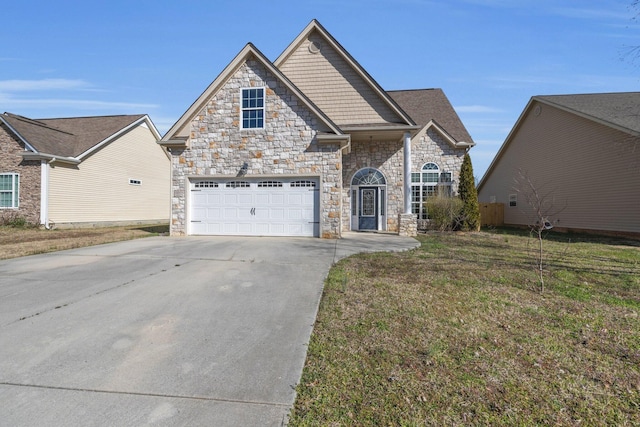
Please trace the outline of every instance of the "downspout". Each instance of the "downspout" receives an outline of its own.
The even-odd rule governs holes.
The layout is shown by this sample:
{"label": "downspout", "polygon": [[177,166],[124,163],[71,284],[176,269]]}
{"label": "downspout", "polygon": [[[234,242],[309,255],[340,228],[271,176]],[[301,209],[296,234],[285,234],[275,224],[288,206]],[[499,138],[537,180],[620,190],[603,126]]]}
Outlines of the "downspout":
{"label": "downspout", "polygon": [[409,132],[405,132],[404,137],[404,148],[403,146],[404,162],[404,214],[411,214],[411,135]]}
{"label": "downspout", "polygon": [[49,174],[49,163],[53,162],[56,159],[54,158],[48,161],[41,159],[41,174],[40,211],[40,222],[46,229],[50,229],[49,222],[48,202]]}

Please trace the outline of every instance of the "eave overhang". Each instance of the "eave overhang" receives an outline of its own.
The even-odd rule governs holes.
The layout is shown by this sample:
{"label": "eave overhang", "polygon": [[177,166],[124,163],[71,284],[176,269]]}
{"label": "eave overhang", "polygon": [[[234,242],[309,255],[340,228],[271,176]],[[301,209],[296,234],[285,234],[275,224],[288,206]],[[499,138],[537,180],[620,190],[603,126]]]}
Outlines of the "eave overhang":
{"label": "eave overhang", "polygon": [[465,149],[467,150],[475,146],[475,142],[458,141],[452,136],[441,126],[434,120],[430,120],[424,127],[425,132],[431,128],[432,128],[438,132],[452,148],[459,149]]}
{"label": "eave overhang", "polygon": [[347,134],[333,135],[335,134],[318,134],[316,138],[317,138],[319,144],[340,144],[340,148],[343,152],[343,154],[349,154],[351,151],[351,135]]}
{"label": "eave overhang", "polygon": [[26,151],[20,154],[24,160],[34,160],[45,161],[51,164],[56,162],[75,165],[81,163],[80,159],[72,157],[67,157],[35,152]]}
{"label": "eave overhang", "polygon": [[187,139],[186,137],[184,138],[175,138],[167,140],[162,140],[158,141],[158,144],[164,147],[169,148],[186,148],[187,146]]}
{"label": "eave overhang", "polygon": [[419,131],[421,127],[417,125],[351,125],[341,126],[342,131],[351,135],[351,141],[366,141],[379,140],[383,141],[396,140],[401,140],[408,131],[411,135],[411,137],[415,136]]}

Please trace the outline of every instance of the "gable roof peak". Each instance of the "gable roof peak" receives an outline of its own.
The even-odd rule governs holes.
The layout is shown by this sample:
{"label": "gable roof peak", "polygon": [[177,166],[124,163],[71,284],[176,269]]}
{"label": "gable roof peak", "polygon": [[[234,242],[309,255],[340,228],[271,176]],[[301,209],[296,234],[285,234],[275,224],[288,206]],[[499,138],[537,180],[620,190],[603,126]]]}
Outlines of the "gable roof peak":
{"label": "gable roof peak", "polygon": [[159,139],[159,134],[147,114],[57,118],[49,119],[33,119],[9,113],[5,113],[0,116],[0,120],[6,123],[16,135],[36,153],[62,157],[70,159],[81,159],[86,155],[142,121],[146,122],[148,127],[155,137]]}
{"label": "gable roof peak", "polygon": [[243,48],[194,102],[170,129],[165,134],[160,141],[168,146],[175,143],[171,141],[179,141],[186,140],[188,132],[185,131],[191,121],[205,106],[209,101],[242,65],[247,62],[248,58],[252,56],[263,66],[277,78],[285,84],[320,120],[323,123],[336,135],[343,135],[343,133],[335,123],[323,112],[298,88],[250,41]]}
{"label": "gable roof peak", "polygon": [[[318,20],[313,19],[289,45],[279,56],[273,63],[279,69],[284,70],[289,59],[294,56],[302,44],[311,39],[312,34],[318,34],[322,40],[322,44],[327,43],[340,60],[344,62],[346,68],[353,72],[355,76],[363,81],[365,87],[381,102],[394,118],[392,121],[410,126],[415,126],[416,124],[412,119],[387,93],[378,83],[332,35],[322,26]],[[317,51],[313,51],[311,44],[308,49],[312,53],[318,53],[322,48],[318,46]],[[293,81],[300,87],[300,79]]]}

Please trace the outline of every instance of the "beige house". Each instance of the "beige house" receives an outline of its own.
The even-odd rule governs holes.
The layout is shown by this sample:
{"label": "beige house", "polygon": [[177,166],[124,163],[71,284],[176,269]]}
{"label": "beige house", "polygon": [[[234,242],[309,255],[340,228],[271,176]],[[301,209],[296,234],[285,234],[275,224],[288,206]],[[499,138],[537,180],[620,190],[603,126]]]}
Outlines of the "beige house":
{"label": "beige house", "polygon": [[529,102],[478,186],[479,202],[504,204],[504,220],[506,224],[519,225],[535,224],[537,216],[527,201],[526,181],[530,181],[549,216],[548,221],[558,229],[609,233],[640,234],[640,92],[571,95],[535,96]]}
{"label": "beige house", "polygon": [[0,215],[22,217],[45,226],[87,226],[121,224],[143,224],[168,223],[170,212],[170,163],[168,153],[156,143],[160,136],[147,115],[134,115],[45,119],[34,120],[5,112],[0,118]]}
{"label": "beige house", "polygon": [[313,20],[272,63],[252,44],[247,44],[165,135],[159,143],[169,149],[172,159],[172,198],[171,231],[174,235],[199,234],[310,236],[336,238],[348,230],[369,230],[415,234],[417,218],[425,216],[424,202],[440,184],[456,194],[459,173],[464,154],[474,143],[442,91],[437,89],[386,92],[317,21]]}

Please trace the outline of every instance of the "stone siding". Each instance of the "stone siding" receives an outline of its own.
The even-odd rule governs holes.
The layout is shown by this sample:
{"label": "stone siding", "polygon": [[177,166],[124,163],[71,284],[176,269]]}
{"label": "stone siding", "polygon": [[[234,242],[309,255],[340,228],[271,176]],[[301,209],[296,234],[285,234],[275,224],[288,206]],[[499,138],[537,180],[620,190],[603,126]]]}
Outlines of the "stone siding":
{"label": "stone siding", "polygon": [[[351,153],[343,157],[343,177],[344,189],[342,193],[342,231],[351,230],[351,196],[350,187],[352,178],[357,171],[366,167],[376,168],[382,172],[387,180],[387,199],[386,210],[387,216],[386,231],[399,232],[398,215],[404,212],[403,175],[404,168],[403,141],[369,141],[367,142],[352,142],[352,148]],[[442,172],[451,172],[453,181],[452,186],[453,195],[457,194],[460,172],[465,150],[454,148],[441,137],[438,132],[431,129],[418,133],[412,140],[411,156],[412,160],[412,172],[419,172],[425,163],[432,162],[437,163]]]}
{"label": "stone siding", "polygon": [[398,215],[398,220],[399,228],[398,235],[408,237],[413,237],[417,236],[418,230],[418,223],[417,216],[413,214],[406,214],[402,213]]}
{"label": "stone siding", "polygon": [[387,205],[387,219],[386,230],[396,232],[398,231],[398,214],[403,210],[403,141],[374,141],[368,142],[353,141],[351,145],[351,153],[343,157],[343,176],[344,190],[342,194],[343,199],[342,222],[342,231],[351,230],[351,182],[353,177],[358,170],[369,167],[377,169],[386,177]]}
{"label": "stone siding", "polygon": [[[318,125],[318,120],[281,81],[274,76],[258,61],[250,59],[238,68],[228,81],[221,87],[192,121],[190,135],[186,150],[172,150],[172,205],[171,234],[184,235],[187,231],[186,199],[190,177],[225,177],[236,176],[244,163],[249,165],[245,177],[250,178],[279,175],[320,177],[320,236],[327,238],[340,238],[340,229],[342,156],[338,145],[319,144],[316,137]],[[241,87],[265,87],[265,124],[263,129],[240,129],[240,115]]]}
{"label": "stone siding", "polygon": [[425,132],[420,132],[412,141],[412,172],[419,172],[424,164],[430,162],[436,163],[440,168],[440,172],[450,172],[452,175],[452,189],[453,195],[457,195],[460,176],[460,172],[465,153],[465,149],[456,149],[443,139],[441,135],[433,129],[430,129]]}
{"label": "stone siding", "polygon": [[3,123],[0,127],[0,173],[18,173],[20,181],[19,188],[19,209],[4,208],[0,208],[0,219],[18,216],[23,218],[32,223],[39,224],[40,220],[40,216],[41,166],[40,161],[24,161],[21,155],[24,150],[24,146]]}

